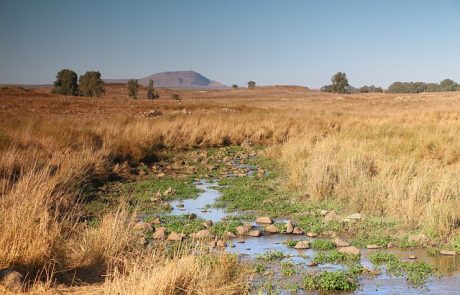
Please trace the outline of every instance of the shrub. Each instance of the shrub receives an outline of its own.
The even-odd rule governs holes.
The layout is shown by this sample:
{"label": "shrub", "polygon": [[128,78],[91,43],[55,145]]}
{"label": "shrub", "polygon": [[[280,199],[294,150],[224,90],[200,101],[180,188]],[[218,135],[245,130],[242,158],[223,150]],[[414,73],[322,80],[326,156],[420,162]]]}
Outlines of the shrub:
{"label": "shrub", "polygon": [[79,81],[80,91],[83,96],[98,97],[105,93],[104,82],[102,81],[100,72],[96,71],[87,71],[84,75],[80,76]]}
{"label": "shrub", "polygon": [[158,99],[159,97],[159,96],[155,91],[154,86],[153,88],[154,82],[151,78],[148,83],[147,90],[147,98],[150,99]]}
{"label": "shrub", "polygon": [[132,80],[134,79],[130,80],[129,80],[127,84],[129,95],[131,97],[135,99],[137,98],[138,91],[139,87],[138,80]]}
{"label": "shrub", "polygon": [[59,71],[56,76],[56,80],[54,83],[53,93],[59,94],[70,95],[78,95],[78,86],[77,82],[78,78],[77,74],[73,71],[68,69],[64,69],[60,71]]}
{"label": "shrub", "polygon": [[250,81],[246,84],[248,84],[248,88],[251,89],[255,88],[256,86],[256,82],[252,81]]}

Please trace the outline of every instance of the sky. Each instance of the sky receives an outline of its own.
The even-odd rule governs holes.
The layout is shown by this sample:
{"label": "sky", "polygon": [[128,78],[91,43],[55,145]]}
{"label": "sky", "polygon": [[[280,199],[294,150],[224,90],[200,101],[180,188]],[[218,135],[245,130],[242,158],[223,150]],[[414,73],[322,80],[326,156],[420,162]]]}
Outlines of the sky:
{"label": "sky", "polygon": [[330,83],[331,76],[338,71],[345,72],[352,86],[373,85],[386,87],[394,81],[414,81],[437,82],[448,77],[460,83],[460,0],[427,1],[423,0],[353,0],[349,1],[331,0],[314,1],[302,0],[163,0],[154,1],[82,0],[78,1],[50,0],[0,0],[0,83],[51,84],[59,69],[68,68],[82,74],[88,70],[99,70],[104,78],[141,78],[161,71],[194,70],[209,78],[228,85],[246,85],[247,81],[254,80],[259,85],[288,84],[317,88]]}

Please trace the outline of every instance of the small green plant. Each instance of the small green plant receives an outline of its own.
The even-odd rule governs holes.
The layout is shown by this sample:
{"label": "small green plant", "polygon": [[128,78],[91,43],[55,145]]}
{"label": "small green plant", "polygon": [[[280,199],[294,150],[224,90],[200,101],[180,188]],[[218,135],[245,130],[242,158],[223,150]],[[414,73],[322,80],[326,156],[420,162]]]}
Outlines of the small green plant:
{"label": "small green plant", "polygon": [[370,261],[377,265],[385,265],[388,272],[394,275],[399,276],[405,276],[408,282],[416,286],[420,286],[424,284],[429,277],[433,272],[433,268],[429,265],[425,263],[421,262],[411,262],[403,261],[398,258],[393,254],[382,252],[378,252],[370,255]]}
{"label": "small green plant", "polygon": [[280,260],[284,259],[286,257],[285,254],[280,251],[274,250],[273,251],[269,251],[261,254],[259,254],[256,256],[258,260],[259,259],[269,261],[273,261]]}
{"label": "small green plant", "polygon": [[128,92],[129,96],[135,99],[137,99],[137,96],[139,87],[138,80],[132,80],[134,79],[130,80],[129,80],[127,84]]}
{"label": "small green plant", "polygon": [[331,240],[321,239],[316,239],[311,242],[311,248],[317,250],[330,250],[335,249],[335,245]]}
{"label": "small green plant", "polygon": [[253,270],[254,272],[259,274],[263,273],[266,269],[264,265],[259,263],[257,263],[253,265]]}
{"label": "small green plant", "polygon": [[283,243],[285,245],[288,247],[292,248],[296,245],[298,241],[294,240],[284,240]]}
{"label": "small green plant", "polygon": [[331,272],[327,271],[318,273],[311,273],[306,275],[303,280],[304,288],[308,290],[316,290],[339,291],[352,291],[357,289],[358,285],[357,279],[355,275],[348,271],[339,270]]}
{"label": "small green plant", "polygon": [[315,255],[314,260],[315,262],[320,263],[343,263],[356,262],[360,260],[360,259],[359,255],[356,255],[347,253],[343,253],[336,250],[332,250],[332,251],[323,252],[319,252]]}
{"label": "small green plant", "polygon": [[296,269],[295,271],[294,264],[291,262],[282,262],[281,265],[282,269],[282,273],[284,276],[288,276],[288,277],[292,276],[296,274]]}

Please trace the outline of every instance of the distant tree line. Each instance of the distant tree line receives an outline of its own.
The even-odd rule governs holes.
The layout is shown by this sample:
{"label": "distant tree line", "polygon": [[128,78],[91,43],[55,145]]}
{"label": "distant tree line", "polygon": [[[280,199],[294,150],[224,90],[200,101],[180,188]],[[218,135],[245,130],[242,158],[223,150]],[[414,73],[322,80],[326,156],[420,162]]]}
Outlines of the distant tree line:
{"label": "distant tree line", "polygon": [[359,93],[382,93],[384,92],[382,87],[377,87],[373,85],[369,86],[365,85],[361,87],[358,90]]}
{"label": "distant tree line", "polygon": [[53,93],[66,95],[77,96],[87,96],[98,97],[105,93],[105,85],[101,78],[101,74],[97,71],[88,71],[83,75],[78,78],[77,74],[73,71],[68,69],[63,69],[57,73],[55,82],[54,83]]}
{"label": "distant tree line", "polygon": [[460,85],[454,81],[450,79],[445,79],[438,84],[436,83],[412,82],[395,82],[388,87],[388,92],[393,93],[410,93],[433,92],[457,91],[460,91]]}

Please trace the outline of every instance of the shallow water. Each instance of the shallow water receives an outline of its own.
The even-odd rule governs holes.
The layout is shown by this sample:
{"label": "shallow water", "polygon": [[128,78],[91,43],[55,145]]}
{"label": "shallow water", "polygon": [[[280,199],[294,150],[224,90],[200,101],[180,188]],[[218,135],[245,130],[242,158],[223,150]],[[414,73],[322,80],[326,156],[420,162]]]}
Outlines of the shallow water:
{"label": "shallow water", "polygon": [[[414,248],[416,249],[391,249],[373,250],[361,249],[361,264],[368,268],[375,268],[369,260],[370,255],[377,251],[382,251],[392,253],[407,261],[409,256],[414,255],[418,257],[416,261],[425,262],[435,267],[442,276],[440,278],[433,276],[423,288],[415,288],[407,284],[405,277],[395,277],[388,274],[384,271],[376,277],[362,277],[359,282],[360,288],[352,293],[339,293],[343,294],[460,294],[460,257],[441,256],[433,257],[428,255],[426,249]],[[300,250],[290,248],[282,243],[286,240],[314,240],[304,235],[295,235],[277,234],[273,235],[265,233],[262,237],[240,237],[227,241],[228,245],[226,252],[240,255],[241,260],[252,261],[256,259],[257,255],[272,251],[279,251],[288,256],[281,261],[288,261],[296,264],[302,273],[313,271],[321,271],[326,270],[331,271],[344,268],[341,264],[321,264],[315,267],[308,267],[307,264],[312,261],[316,251],[312,249]],[[216,187],[219,183],[201,179],[197,184],[197,188],[203,191],[197,198],[171,202],[174,209],[172,214],[195,214],[201,218],[215,222],[219,221],[230,215],[222,208],[217,208],[213,206],[220,194]],[[281,277],[279,262],[271,269],[278,273],[272,278],[283,280],[294,280]],[[306,292],[302,290],[295,294],[320,294],[316,292]],[[282,294],[293,294],[287,291],[280,290]],[[185,208],[178,208],[177,204],[183,204]],[[286,220],[277,220],[278,223]],[[259,226],[254,223],[255,228]]]}

